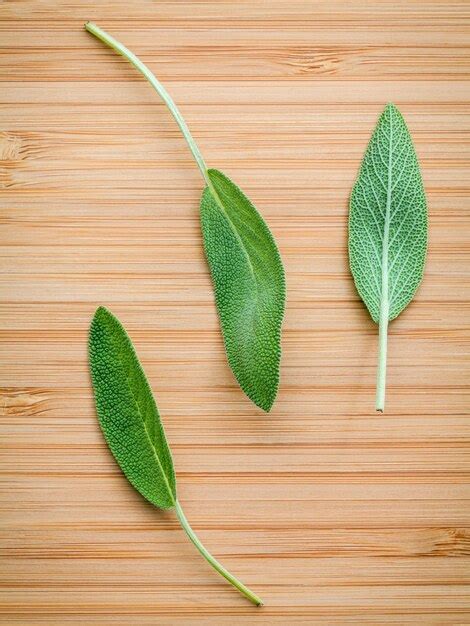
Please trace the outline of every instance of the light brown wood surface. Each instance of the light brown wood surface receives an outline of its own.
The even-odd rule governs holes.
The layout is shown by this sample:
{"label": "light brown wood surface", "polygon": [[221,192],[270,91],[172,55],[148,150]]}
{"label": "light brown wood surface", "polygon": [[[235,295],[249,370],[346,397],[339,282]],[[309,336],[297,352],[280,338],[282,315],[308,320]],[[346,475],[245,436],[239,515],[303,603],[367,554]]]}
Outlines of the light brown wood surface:
{"label": "light brown wood surface", "polygon": [[[14,626],[139,625],[469,624],[469,445],[469,136],[470,4],[465,1],[230,0],[179,2],[63,0],[6,0],[0,6],[1,138],[1,284],[2,474],[0,623]],[[208,163],[221,169],[239,183],[265,217],[277,239],[287,271],[288,301],[283,339],[282,384],[272,414],[262,414],[240,392],[226,363],[199,231],[198,206],[203,182],[175,123],[150,87],[128,64],[81,29],[88,18],[114,34],[146,61],[177,101]],[[377,331],[352,286],[346,251],[348,197],[372,129],[386,101],[396,102],[407,119],[419,155],[429,203],[430,243],[425,278],[415,300],[390,329],[387,407],[384,416],[373,412]],[[112,458],[98,429],[87,367],[86,346],[89,321],[98,304],[107,305],[123,321],[135,343],[156,395],[174,455],[181,501],[197,533],[218,558],[266,601],[266,607],[254,609],[206,565],[181,532],[173,514],[152,509],[127,483]]]}

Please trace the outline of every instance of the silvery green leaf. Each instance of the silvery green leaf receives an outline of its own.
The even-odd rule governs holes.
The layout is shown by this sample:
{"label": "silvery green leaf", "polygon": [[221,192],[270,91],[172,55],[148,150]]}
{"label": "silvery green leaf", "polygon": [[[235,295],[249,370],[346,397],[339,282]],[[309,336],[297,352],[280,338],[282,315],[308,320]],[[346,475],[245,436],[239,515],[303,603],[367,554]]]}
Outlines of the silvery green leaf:
{"label": "silvery green leaf", "polygon": [[377,410],[384,411],[387,333],[388,322],[398,316],[411,301],[423,277],[427,245],[427,211],[425,194],[417,158],[407,126],[399,110],[392,104],[388,104],[380,117],[365,154],[359,174],[351,195],[349,225],[349,253],[350,265],[356,287],[372,318],[379,326],[379,359],[377,383]]}

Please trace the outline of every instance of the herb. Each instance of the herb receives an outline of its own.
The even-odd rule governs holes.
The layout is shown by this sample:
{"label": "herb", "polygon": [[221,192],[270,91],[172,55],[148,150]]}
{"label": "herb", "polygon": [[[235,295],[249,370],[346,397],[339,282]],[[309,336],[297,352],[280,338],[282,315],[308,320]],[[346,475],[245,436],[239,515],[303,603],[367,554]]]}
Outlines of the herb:
{"label": "herb", "polygon": [[107,309],[100,307],[96,312],[90,328],[89,350],[90,366],[98,417],[102,431],[114,457],[129,481],[149,502],[162,509],[174,508],[181,525],[191,541],[211,566],[255,605],[262,605],[262,600],[232,575],[206,550],[189,525],[177,497],[175,473],[171,454],[152,392],[130,339],[120,322]]}
{"label": "herb", "polygon": [[356,287],[372,318],[379,326],[379,347],[376,396],[376,409],[383,413],[385,400],[386,362],[388,322],[397,317],[411,301],[422,279],[427,247],[427,214],[425,194],[417,158],[407,126],[399,110],[392,104],[388,104],[380,117],[365,154],[359,174],[351,195],[349,225],[349,250],[350,266]]}
{"label": "herb", "polygon": [[182,116],[166,90],[147,67],[128,49],[96,25],[89,22],[85,24],[85,29],[128,60],[151,84],[168,107],[181,130],[206,183],[201,202],[201,222],[205,251],[212,277],[216,300],[228,362],[239,384],[248,397],[258,406],[266,411],[270,410],[276,397],[279,381],[281,327],[285,309],[285,281],[283,265],[276,244],[268,227],[254,206],[237,186],[219,171],[207,168],[204,160]]}

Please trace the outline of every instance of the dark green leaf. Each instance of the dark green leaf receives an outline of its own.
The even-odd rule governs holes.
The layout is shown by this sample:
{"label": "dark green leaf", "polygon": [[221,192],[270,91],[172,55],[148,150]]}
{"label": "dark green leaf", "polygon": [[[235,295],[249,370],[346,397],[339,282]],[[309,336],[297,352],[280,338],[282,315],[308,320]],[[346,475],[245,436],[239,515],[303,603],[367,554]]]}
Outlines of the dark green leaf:
{"label": "dark green leaf", "polygon": [[107,309],[100,307],[96,312],[91,325],[89,343],[89,358],[97,411],[100,424],[107,442],[117,462],[132,485],[148,500],[156,506],[165,509],[174,507],[176,499],[176,485],[172,459],[158,411],[152,392],[129,337],[121,324]]}
{"label": "dark green leaf", "polygon": [[238,187],[218,170],[210,169],[208,173],[217,196],[206,186],[201,203],[201,219],[204,245],[214,285],[216,302],[229,363],[241,387],[254,403],[268,412],[275,399],[279,382],[280,346],[281,325],[284,313],[285,297],[285,281],[283,267],[277,247],[268,227],[254,206]]}

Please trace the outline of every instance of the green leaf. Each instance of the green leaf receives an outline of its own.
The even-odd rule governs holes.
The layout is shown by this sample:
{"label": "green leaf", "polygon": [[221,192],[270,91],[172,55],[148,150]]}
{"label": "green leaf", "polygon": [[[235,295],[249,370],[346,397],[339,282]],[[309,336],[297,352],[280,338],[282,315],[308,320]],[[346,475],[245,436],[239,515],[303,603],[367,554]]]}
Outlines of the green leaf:
{"label": "green leaf", "polygon": [[285,292],[284,270],[277,247],[269,229],[254,206],[238,187],[218,170],[210,169],[208,173],[217,196],[206,186],[201,201],[201,220],[205,251],[211,272],[228,361],[242,389],[255,404],[268,412],[275,399],[279,382],[280,344],[281,326],[284,312]]}
{"label": "green leaf", "polygon": [[146,499],[159,508],[166,509],[174,507],[176,499],[176,484],[172,459],[156,404],[144,372],[128,335],[118,320],[107,309],[100,307],[96,312],[91,325],[89,343],[89,354],[92,379],[99,422],[107,442],[116,460],[129,481]]}
{"label": "green leaf", "polygon": [[402,115],[393,104],[388,104],[381,116],[369,144],[356,182],[351,195],[349,225],[349,249],[350,267],[358,293],[366,305],[373,320],[379,324],[379,358],[377,382],[377,410],[384,411],[387,334],[388,322],[398,316],[411,301],[422,279],[427,247],[427,218],[426,199],[418,162],[411,138]]}
{"label": "green leaf", "polygon": [[284,272],[278,249],[267,226],[255,208],[238,187],[217,170],[208,169],[196,143],[189,130],[184,119],[167,91],[150,70],[138,57],[110,35],[89,21],[85,26],[86,30],[128,60],[149,82],[167,106],[179,127],[200,170],[206,184],[201,203],[201,218],[205,250],[212,275],[216,300],[228,361],[242,389],[262,409],[269,411],[276,397],[279,381],[281,325],[285,306],[285,287]]}
{"label": "green leaf", "polygon": [[388,299],[388,320],[396,318],[411,301],[422,279],[427,245],[427,216],[425,195],[417,159],[411,138],[402,115],[393,104],[389,104],[382,114],[367,149],[358,178],[353,189],[350,208],[349,237],[350,263],[356,286],[374,321],[379,323],[381,302]]}
{"label": "green leaf", "polygon": [[120,322],[103,306],[96,311],[90,328],[89,349],[90,366],[99,421],[106,440],[117,462],[132,485],[148,500],[157,507],[164,509],[173,508],[183,529],[190,540],[207,562],[225,579],[245,596],[249,601],[259,607],[263,604],[260,598],[227,570],[210,554],[192,529],[177,498],[175,477],[172,459],[156,404],[146,377],[130,339]]}

